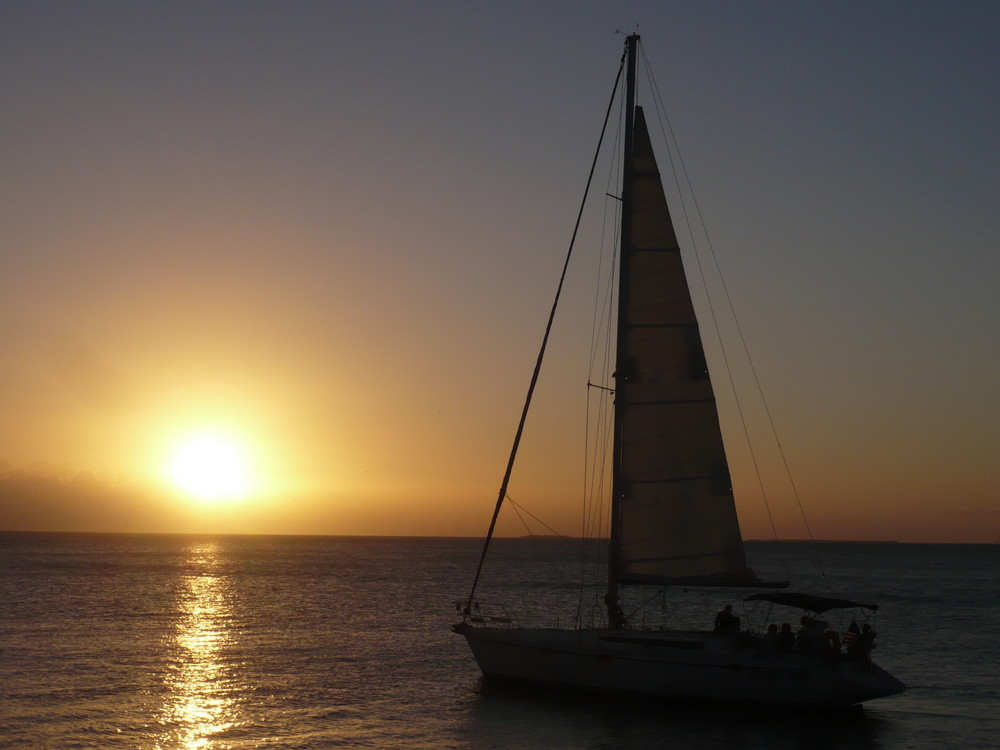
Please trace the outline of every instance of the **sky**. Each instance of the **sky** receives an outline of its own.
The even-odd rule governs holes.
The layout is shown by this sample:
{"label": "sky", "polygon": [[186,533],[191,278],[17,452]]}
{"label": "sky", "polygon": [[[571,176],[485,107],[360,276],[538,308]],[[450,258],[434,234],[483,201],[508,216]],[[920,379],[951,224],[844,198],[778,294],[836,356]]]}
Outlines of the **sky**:
{"label": "sky", "polygon": [[[0,529],[21,530],[479,536],[487,527],[623,44],[619,31],[639,29],[799,495],[776,479],[770,508],[780,537],[990,543],[1000,540],[1000,294],[1000,140],[1000,5],[978,2],[442,2],[243,2],[2,2],[0,15]],[[568,330],[586,302],[570,293],[537,397],[550,403],[530,419],[510,495],[559,533],[578,534],[586,356]],[[205,498],[178,478],[178,453],[208,435],[233,451],[246,485],[232,497]],[[771,538],[747,457],[734,449],[730,461],[745,538]],[[724,388],[716,385],[727,441],[740,430]],[[526,533],[514,515],[504,512],[500,534]]]}

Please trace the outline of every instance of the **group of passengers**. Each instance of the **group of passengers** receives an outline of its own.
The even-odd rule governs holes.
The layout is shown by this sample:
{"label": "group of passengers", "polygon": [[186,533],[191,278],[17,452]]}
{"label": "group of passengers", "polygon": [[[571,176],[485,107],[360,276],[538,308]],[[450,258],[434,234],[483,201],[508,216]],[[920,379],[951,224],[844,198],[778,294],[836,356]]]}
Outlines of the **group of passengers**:
{"label": "group of passengers", "polygon": [[[754,640],[764,652],[796,652],[808,654],[823,654],[835,658],[843,652],[851,658],[870,664],[870,654],[877,633],[866,623],[859,629],[853,620],[842,641],[835,630],[830,629],[828,623],[817,618],[802,616],[798,633],[793,632],[790,624],[786,622],[779,627],[772,622],[763,637]],[[714,632],[741,634],[740,618],[732,613],[732,606],[728,604],[716,615]]]}

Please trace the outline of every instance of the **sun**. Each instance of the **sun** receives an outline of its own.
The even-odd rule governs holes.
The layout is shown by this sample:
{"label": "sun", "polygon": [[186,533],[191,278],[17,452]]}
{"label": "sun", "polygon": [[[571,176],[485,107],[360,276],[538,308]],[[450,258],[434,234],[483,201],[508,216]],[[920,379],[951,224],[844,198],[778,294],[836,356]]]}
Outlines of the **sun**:
{"label": "sun", "polygon": [[252,474],[246,450],[238,439],[219,433],[200,433],[181,440],[174,449],[168,461],[167,474],[173,485],[188,496],[200,501],[213,502],[244,499],[252,489]]}

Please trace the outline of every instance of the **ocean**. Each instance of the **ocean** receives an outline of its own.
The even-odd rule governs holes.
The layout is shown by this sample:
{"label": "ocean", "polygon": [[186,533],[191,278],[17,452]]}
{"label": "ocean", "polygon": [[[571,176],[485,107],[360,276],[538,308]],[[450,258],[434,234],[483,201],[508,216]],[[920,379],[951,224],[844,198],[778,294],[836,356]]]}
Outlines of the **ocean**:
{"label": "ocean", "polygon": [[[467,596],[482,544],[472,539],[54,534],[0,533],[0,747],[41,749],[418,748],[573,750],[852,748],[997,748],[1000,735],[1000,545],[930,545],[875,543],[748,543],[748,555],[757,571],[790,562],[795,571],[794,590],[878,600],[876,661],[908,685],[907,693],[868,703],[863,710],[837,714],[690,706],[484,685],[463,638],[449,631],[456,618],[454,602]],[[578,574],[578,541],[554,539],[497,539],[482,595],[501,596],[515,614],[520,601],[535,617],[560,618],[554,608],[573,607],[579,590],[558,577]],[[741,609],[740,592],[668,591],[659,613],[678,625],[692,619],[707,628],[723,600]]]}

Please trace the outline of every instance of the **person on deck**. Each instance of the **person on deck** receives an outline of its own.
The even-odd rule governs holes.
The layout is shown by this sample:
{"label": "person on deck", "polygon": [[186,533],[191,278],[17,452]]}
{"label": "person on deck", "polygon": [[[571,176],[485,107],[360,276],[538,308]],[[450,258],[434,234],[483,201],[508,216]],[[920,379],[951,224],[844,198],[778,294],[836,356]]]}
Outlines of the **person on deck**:
{"label": "person on deck", "polygon": [[778,646],[780,651],[790,652],[794,649],[796,639],[789,623],[785,621],[782,625],[778,634]]}
{"label": "person on deck", "polygon": [[876,634],[869,624],[866,623],[862,626],[861,633],[858,638],[858,646],[862,653],[867,654],[870,652],[873,647]]}
{"label": "person on deck", "polygon": [[825,632],[828,628],[828,624],[816,618],[803,616],[800,621],[802,626],[797,636],[796,643],[798,650],[804,653],[815,653],[823,649],[826,642]]}
{"label": "person on deck", "polygon": [[857,654],[859,659],[862,663],[865,671],[870,670],[871,660],[870,652],[874,645],[876,633],[869,624],[865,623],[862,627],[861,632],[857,639],[856,646]]}
{"label": "person on deck", "polygon": [[726,604],[722,611],[717,614],[714,628],[715,632],[724,632],[739,633],[740,629],[740,621],[739,617],[732,614],[732,605]]}
{"label": "person on deck", "polygon": [[768,625],[767,630],[761,641],[761,650],[767,653],[773,653],[779,651],[779,634],[778,627],[774,622]]}

